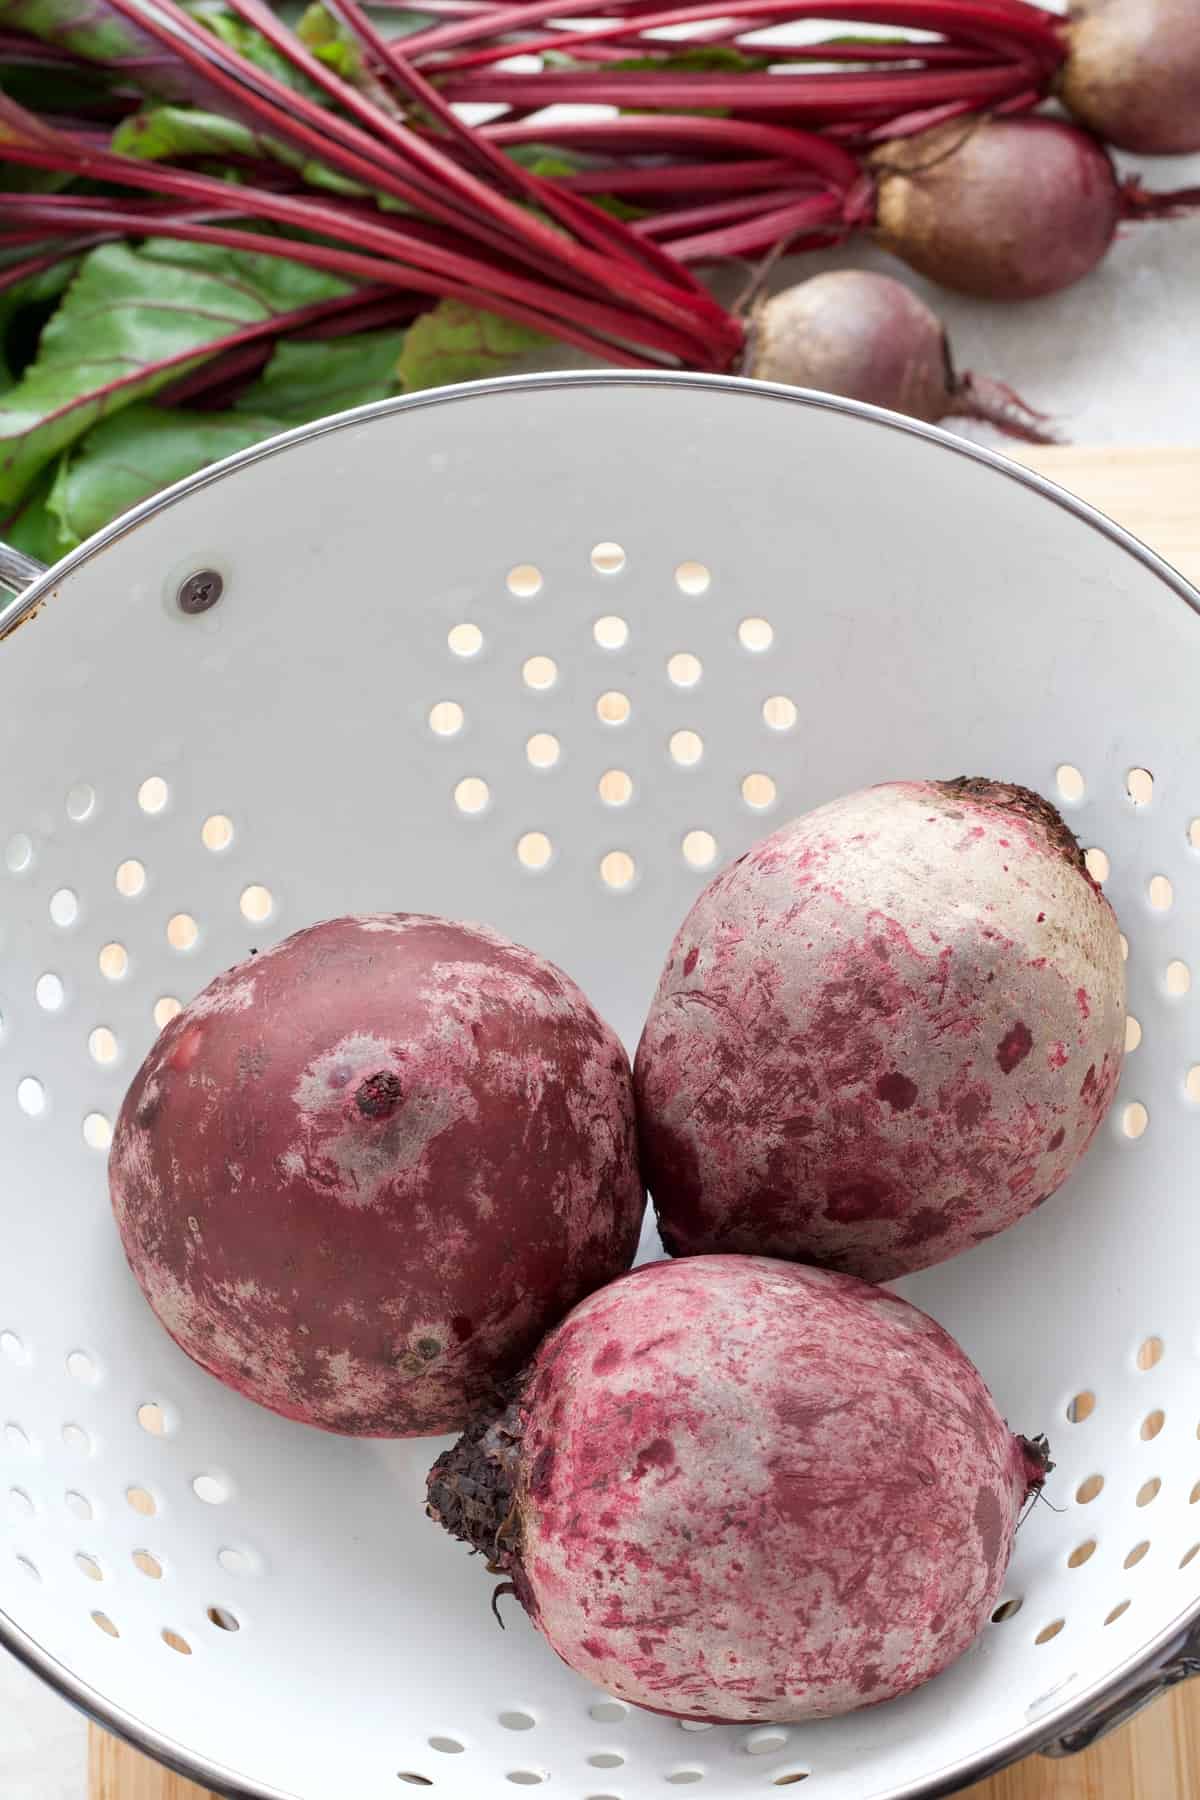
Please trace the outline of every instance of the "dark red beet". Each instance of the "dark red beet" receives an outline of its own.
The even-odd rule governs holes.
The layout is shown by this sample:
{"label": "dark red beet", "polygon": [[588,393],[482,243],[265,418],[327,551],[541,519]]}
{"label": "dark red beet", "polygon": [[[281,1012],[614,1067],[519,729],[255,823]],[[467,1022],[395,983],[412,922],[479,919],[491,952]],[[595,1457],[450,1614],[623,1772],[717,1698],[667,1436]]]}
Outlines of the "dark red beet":
{"label": "dark red beet", "polygon": [[388,1437],[456,1430],[576,1301],[630,1265],[644,1207],[636,1160],[629,1064],[620,1043],[562,971],[489,929],[415,915],[372,915],[318,924],[219,977],[161,1033],[130,1088],[117,1125],[109,1168],[114,1208],[130,1264],[158,1317],[186,1352],[229,1385],[282,1415],[343,1433]]}
{"label": "dark red beet", "polygon": [[544,1342],[509,1408],[477,1423],[431,1470],[429,1512],[506,1574],[532,1619],[564,1661],[611,1693],[643,1706],[690,1719],[785,1722],[832,1716],[903,1694],[937,1673],[969,1646],[995,1606],[1004,1580],[1020,1508],[1048,1472],[1047,1446],[1011,1435],[976,1369],[943,1329],[903,1300],[850,1278],[757,1258],[717,1256],[648,1265],[589,1298]]}
{"label": "dark red beet", "polygon": [[1053,293],[1085,277],[1107,253],[1126,208],[1111,161],[1099,142],[1076,127],[1048,117],[958,120],[915,136],[888,142],[870,158],[877,180],[876,234],[883,246],[922,274],[948,288],[994,300],[1023,300]]}
{"label": "dark red beet", "polygon": [[644,1165],[667,1248],[678,1254],[730,1251],[794,1257],[879,1281],[941,1261],[1014,1223],[1058,1189],[1087,1148],[1115,1093],[1124,1045],[1124,969],[1116,920],[1054,807],[1021,787],[973,781],[891,783],[845,797],[786,825],[713,879],[675,937],[634,1063]]}
{"label": "dark red beet", "polygon": [[1200,150],[1200,7],[1195,0],[1077,0],[1070,10],[1069,55],[1058,86],[1059,96],[1078,121],[1118,148],[1146,154],[1182,154]]}
{"label": "dark red beet", "polygon": [[942,323],[918,297],[894,278],[867,271],[852,270],[819,274],[771,297],[757,308],[751,328],[746,372],[754,377],[824,391],[884,407],[930,423],[950,417],[984,419],[1006,433],[1030,441],[1052,441],[1039,424],[1042,419],[1010,389],[991,379],[956,373]]}

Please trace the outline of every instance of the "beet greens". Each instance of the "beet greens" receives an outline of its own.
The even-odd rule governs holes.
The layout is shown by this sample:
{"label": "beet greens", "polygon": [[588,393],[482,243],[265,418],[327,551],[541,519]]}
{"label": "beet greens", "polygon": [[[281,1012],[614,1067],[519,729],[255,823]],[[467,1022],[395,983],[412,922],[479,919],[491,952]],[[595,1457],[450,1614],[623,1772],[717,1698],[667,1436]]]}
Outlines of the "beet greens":
{"label": "beet greens", "polygon": [[[48,560],[158,485],[282,427],[403,388],[489,373],[556,340],[610,364],[759,373],[762,310],[726,311],[687,269],[688,237],[722,254],[748,226],[755,242],[822,242],[870,216],[872,179],[849,150],[816,134],[752,120],[628,115],[558,132],[555,142],[513,116],[490,129],[469,128],[408,51],[440,18],[455,27],[481,15],[481,0],[432,0],[428,27],[385,37],[355,0],[311,6],[292,31],[260,0],[166,0],[146,11],[138,0],[100,0],[81,13],[70,0],[0,0],[0,122],[7,164],[0,201],[0,325],[8,353],[7,454],[0,466],[0,529]],[[914,329],[898,289],[847,316],[858,350],[884,370]],[[1038,415],[979,386],[945,394],[950,411],[973,410],[1022,435],[1040,435]],[[858,393],[840,360],[807,346],[792,378]],[[776,333],[769,374],[788,380]],[[321,381],[321,346],[339,381]],[[870,398],[896,403],[884,380]],[[941,342],[932,320],[921,344]]]}

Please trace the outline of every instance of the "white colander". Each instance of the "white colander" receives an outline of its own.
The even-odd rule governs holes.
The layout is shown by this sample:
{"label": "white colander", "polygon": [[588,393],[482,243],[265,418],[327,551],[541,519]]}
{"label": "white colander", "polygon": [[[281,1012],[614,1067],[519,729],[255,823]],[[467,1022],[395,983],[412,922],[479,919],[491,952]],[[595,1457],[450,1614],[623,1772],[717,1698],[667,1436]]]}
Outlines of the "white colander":
{"label": "white colander", "polygon": [[[1200,1601],[1196,1153],[1200,1138],[1200,857],[1200,597],[1149,552],[1079,502],[985,451],[860,406],[720,378],[590,375],[498,382],[375,407],[276,440],[154,500],[74,554],[0,615],[0,947],[0,1517],[0,1638],[73,1701],[208,1786],[236,1796],[393,1800],[416,1784],[440,1800],[487,1800],[544,1783],[567,1800],[645,1800],[678,1785],[728,1800],[803,1784],[808,1800],[890,1800],[943,1793],[1037,1745],[1077,1743],[1192,1666],[1186,1628]],[[1001,1616],[950,1673],[902,1702],[807,1728],[685,1728],[607,1698],[567,1671],[513,1607],[498,1631],[483,1567],[422,1516],[424,1472],[444,1441],[346,1442],[282,1421],[224,1390],[175,1350],[128,1275],[108,1207],[104,1153],[122,1093],[162,1019],[231,962],[317,918],[355,909],[421,909],[487,920],[565,965],[633,1045],[672,930],[711,869],[788,816],[873,780],[960,773],[1002,775],[1057,797],[1102,872],[1128,938],[1132,1047],[1114,1113],[1070,1188],[1008,1235],[903,1285],[971,1352],[1016,1429],[1050,1433],[1058,1470],[1021,1533]]]}

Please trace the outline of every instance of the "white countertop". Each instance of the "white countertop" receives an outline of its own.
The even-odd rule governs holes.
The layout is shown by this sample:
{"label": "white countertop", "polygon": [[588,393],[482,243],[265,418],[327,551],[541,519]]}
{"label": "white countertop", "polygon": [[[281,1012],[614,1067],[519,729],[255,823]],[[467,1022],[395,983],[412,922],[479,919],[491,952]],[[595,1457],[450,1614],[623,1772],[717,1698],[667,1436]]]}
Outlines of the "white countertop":
{"label": "white countertop", "polygon": [[8,1655],[0,1650],[0,1792],[5,1800],[83,1800],[86,1793],[86,1726],[84,1720]]}

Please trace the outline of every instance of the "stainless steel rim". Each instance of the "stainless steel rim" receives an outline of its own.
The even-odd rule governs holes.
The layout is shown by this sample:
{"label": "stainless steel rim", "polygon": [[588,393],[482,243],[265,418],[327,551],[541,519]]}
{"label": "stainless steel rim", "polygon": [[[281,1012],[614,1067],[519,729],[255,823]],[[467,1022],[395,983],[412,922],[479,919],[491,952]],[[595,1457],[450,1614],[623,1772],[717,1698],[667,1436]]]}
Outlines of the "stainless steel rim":
{"label": "stainless steel rim", "polygon": [[[0,641],[50,599],[69,575],[148,519],[205,486],[309,440],[401,412],[529,390],[568,387],[657,386],[739,392],[792,405],[853,415],[879,428],[923,439],[993,469],[1070,513],[1130,554],[1200,616],[1200,592],[1159,555],[1095,508],[1044,477],[991,450],[925,424],[865,404],[820,393],[736,377],[662,372],[587,371],[499,378],[375,403],[278,436],[207,468],[142,503],[82,544],[0,609]],[[1183,1612],[1106,1681],[1098,1681],[1023,1729],[928,1777],[889,1791],[885,1800],[940,1800],[1057,1740],[1087,1718],[1107,1698],[1160,1666],[1200,1617],[1200,1604]],[[182,1776],[233,1800],[297,1800],[280,1790],[258,1784],[207,1759],[204,1755],[160,1734],[153,1726],[113,1704],[74,1675],[1,1611],[0,1643],[79,1711]]]}

